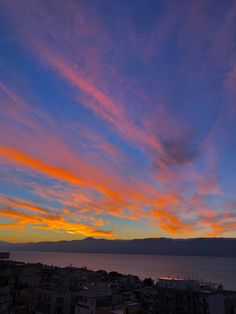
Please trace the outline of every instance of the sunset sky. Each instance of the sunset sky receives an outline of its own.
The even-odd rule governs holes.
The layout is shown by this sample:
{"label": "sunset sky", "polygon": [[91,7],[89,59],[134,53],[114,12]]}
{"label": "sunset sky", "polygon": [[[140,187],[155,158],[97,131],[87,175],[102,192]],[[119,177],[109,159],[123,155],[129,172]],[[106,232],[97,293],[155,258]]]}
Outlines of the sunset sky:
{"label": "sunset sky", "polygon": [[15,242],[80,239],[88,236],[121,239],[152,237],[173,237],[178,238],[208,236],[236,237],[236,1],[230,0],[59,0],[0,0],[0,240]]}

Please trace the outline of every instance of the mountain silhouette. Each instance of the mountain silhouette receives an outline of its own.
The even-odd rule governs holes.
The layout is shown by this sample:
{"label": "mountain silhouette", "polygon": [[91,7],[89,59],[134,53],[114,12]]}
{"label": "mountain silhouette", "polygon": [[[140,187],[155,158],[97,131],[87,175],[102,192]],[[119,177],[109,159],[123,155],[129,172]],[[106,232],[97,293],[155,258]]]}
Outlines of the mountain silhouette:
{"label": "mountain silhouette", "polygon": [[13,243],[0,242],[0,248],[2,252],[3,250],[10,251],[33,251],[56,252],[68,252],[91,253],[129,254],[163,255],[203,256],[236,257],[236,238],[198,238],[182,239],[160,238],[132,239],[134,240],[117,240],[97,239],[90,237],[84,239],[80,240],[49,242],[51,241],[43,242]]}

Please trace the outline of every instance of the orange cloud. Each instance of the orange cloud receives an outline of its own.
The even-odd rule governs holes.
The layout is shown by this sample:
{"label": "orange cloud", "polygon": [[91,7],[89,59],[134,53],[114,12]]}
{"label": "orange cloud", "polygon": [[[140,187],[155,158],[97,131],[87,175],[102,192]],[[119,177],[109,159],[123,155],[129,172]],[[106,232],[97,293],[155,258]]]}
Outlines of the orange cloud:
{"label": "orange cloud", "polygon": [[30,215],[23,213],[17,211],[13,209],[8,209],[0,208],[0,215],[10,219],[17,220],[10,223],[0,225],[1,229],[6,228],[6,229],[10,228],[19,229],[25,228],[28,224],[29,225],[34,228],[39,229],[44,229],[51,230],[59,232],[63,232],[77,234],[81,234],[87,236],[99,236],[112,237],[113,235],[112,231],[101,230],[95,229],[91,226],[79,223],[75,223],[66,221],[62,216],[54,214],[34,215]]}
{"label": "orange cloud", "polygon": [[184,222],[178,217],[175,215],[164,210],[158,209],[160,210],[152,210],[151,212],[157,221],[161,230],[165,231],[171,235],[175,236],[178,235],[184,235],[189,234],[189,232],[193,230],[193,227],[188,224]]}
{"label": "orange cloud", "polygon": [[175,194],[171,194],[171,193],[169,194],[164,194],[159,197],[155,202],[154,200],[154,205],[158,207],[159,209],[163,209],[167,207],[174,206],[172,205],[176,206],[180,204],[181,202],[181,197],[180,197]]}
{"label": "orange cloud", "polygon": [[37,159],[27,155],[23,153],[18,150],[2,145],[0,145],[0,156],[10,160],[16,163],[21,164],[28,167],[39,171],[53,177],[67,181],[74,184],[80,184],[85,183],[80,178],[74,175],[69,171],[59,168],[58,168],[48,165],[41,161]]}
{"label": "orange cloud", "polygon": [[[61,210],[62,215],[53,212],[45,209],[39,206],[32,202],[26,201],[18,198],[16,199],[10,198],[0,194],[0,216],[4,216],[8,219],[13,220],[13,222],[0,225],[0,228],[5,229],[17,229],[21,230],[25,229],[29,224],[33,229],[53,230],[57,232],[62,232],[74,234],[81,234],[87,236],[99,236],[112,237],[114,232],[104,230],[100,230],[89,225],[78,222],[79,221],[78,217],[76,222],[67,221],[66,218],[71,220],[73,217],[69,211]],[[100,218],[92,217],[92,219],[86,219],[89,221],[96,227],[103,227],[106,223]]]}
{"label": "orange cloud", "polygon": [[31,202],[23,200],[18,199],[20,198],[15,199],[7,197],[0,195],[0,203],[2,203],[7,206],[11,207],[12,206],[16,208],[29,210],[35,212],[46,214],[48,214],[51,212]]}
{"label": "orange cloud", "polygon": [[99,185],[94,181],[89,181],[84,178],[77,176],[76,174],[69,170],[52,166],[47,164],[39,159],[31,157],[16,149],[8,147],[4,145],[0,145],[0,157],[3,157],[15,163],[32,169],[47,175],[67,182],[73,184],[79,185],[83,185],[94,188],[98,190],[103,193],[107,193],[109,195],[117,195],[112,191],[106,187],[101,184]]}
{"label": "orange cloud", "polygon": [[202,219],[200,220],[200,224],[207,227],[211,231],[205,232],[206,236],[217,236],[224,235],[233,231],[235,231],[236,225],[236,223],[235,204],[233,204],[233,208],[231,210],[233,211],[229,211],[227,210],[231,208],[226,209],[225,207],[224,212],[218,212],[218,213],[213,211],[205,213],[202,215]]}

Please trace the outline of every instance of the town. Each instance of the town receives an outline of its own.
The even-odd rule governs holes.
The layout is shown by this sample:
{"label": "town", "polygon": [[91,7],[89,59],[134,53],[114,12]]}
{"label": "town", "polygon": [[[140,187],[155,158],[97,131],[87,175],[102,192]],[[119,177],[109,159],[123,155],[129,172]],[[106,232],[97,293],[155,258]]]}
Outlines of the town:
{"label": "town", "polygon": [[64,268],[45,265],[38,263],[25,263],[2,259],[0,262],[0,314],[110,314],[134,314],[138,313],[175,314],[236,314],[236,292],[224,290],[222,285],[216,285],[212,283],[205,283],[195,279],[181,278],[161,278],[155,282],[150,278],[140,280],[137,276],[131,275],[124,275],[115,271],[109,272],[102,270],[94,271],[90,270],[85,267],[77,268],[70,266]]}

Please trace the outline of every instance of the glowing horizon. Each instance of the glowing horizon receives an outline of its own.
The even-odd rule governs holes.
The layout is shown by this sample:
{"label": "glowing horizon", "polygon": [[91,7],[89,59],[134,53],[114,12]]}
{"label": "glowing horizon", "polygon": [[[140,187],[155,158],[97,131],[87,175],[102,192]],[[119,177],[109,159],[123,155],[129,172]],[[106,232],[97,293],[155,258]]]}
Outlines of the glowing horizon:
{"label": "glowing horizon", "polygon": [[234,135],[236,131],[236,50],[235,45],[236,3],[230,0],[217,4],[212,0],[189,1],[177,6],[175,1],[164,2],[149,0],[125,1],[86,0],[33,1],[17,0],[13,2],[0,0],[1,51],[0,92],[0,240],[14,242],[70,240],[92,236],[100,238],[123,239],[154,237],[171,237],[178,238],[223,236],[236,238],[236,158],[236,145]]}

